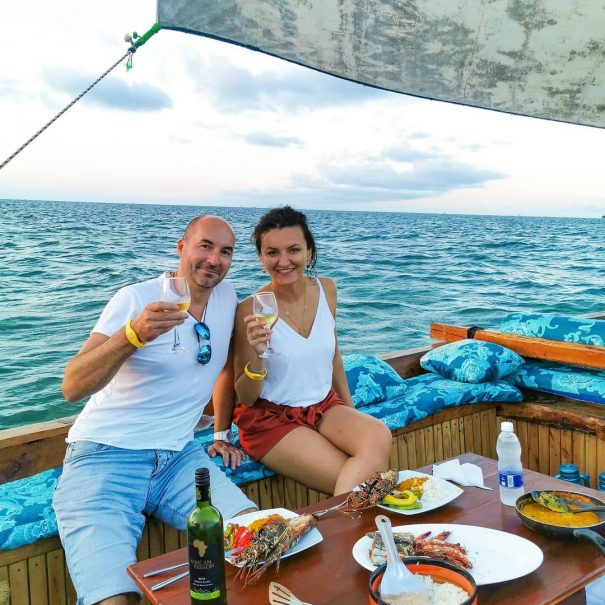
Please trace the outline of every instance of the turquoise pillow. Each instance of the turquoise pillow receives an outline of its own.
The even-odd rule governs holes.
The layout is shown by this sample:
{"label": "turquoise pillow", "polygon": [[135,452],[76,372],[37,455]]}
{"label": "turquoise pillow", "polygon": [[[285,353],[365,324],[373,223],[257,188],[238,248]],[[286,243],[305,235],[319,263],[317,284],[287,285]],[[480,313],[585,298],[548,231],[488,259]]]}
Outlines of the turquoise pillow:
{"label": "turquoise pillow", "polygon": [[29,477],[17,480],[0,485],[0,550],[7,550],[17,548],[57,534],[57,524],[55,515],[52,505],[52,495],[62,470],[61,468],[53,468]]}
{"label": "turquoise pillow", "polygon": [[497,344],[470,339],[466,339],[441,346],[430,351],[421,358],[420,365],[427,370],[456,381],[475,384],[497,380],[515,371],[524,364],[523,358],[511,350]]}
{"label": "turquoise pillow", "polygon": [[363,407],[361,411],[381,420],[389,429],[394,430],[405,427],[411,423],[438,412],[444,408],[467,404],[487,402],[520,402],[523,398],[521,391],[507,382],[500,380],[475,384],[454,381],[433,373],[429,373],[406,379],[398,395],[384,402]]}
{"label": "turquoise pillow", "polygon": [[547,392],[590,403],[605,404],[605,371],[588,369],[542,360],[532,360],[514,373],[506,377],[506,381],[517,386]]}
{"label": "turquoise pillow", "polygon": [[355,406],[359,407],[385,401],[397,394],[404,381],[388,363],[372,355],[365,355],[353,354],[343,356],[343,363],[350,392]]}
{"label": "turquoise pillow", "polygon": [[506,316],[500,326],[500,331],[530,337],[535,337],[559,341],[598,346],[605,346],[605,321],[585,318],[550,314],[530,313],[513,313]]}

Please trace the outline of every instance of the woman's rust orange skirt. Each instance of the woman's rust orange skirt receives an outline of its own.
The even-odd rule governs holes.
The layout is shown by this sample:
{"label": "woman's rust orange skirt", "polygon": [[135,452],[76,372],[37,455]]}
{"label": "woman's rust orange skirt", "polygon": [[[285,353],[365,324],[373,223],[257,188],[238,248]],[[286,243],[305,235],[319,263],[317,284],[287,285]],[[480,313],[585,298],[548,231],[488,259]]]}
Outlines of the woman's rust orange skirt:
{"label": "woman's rust orange skirt", "polygon": [[239,403],[234,407],[233,422],[238,426],[240,443],[245,452],[253,459],[259,460],[277,444],[288,433],[299,426],[304,426],[317,430],[324,413],[332,407],[339,405],[346,405],[335,391],[331,390],[323,401],[306,407],[293,407],[285,405],[279,405],[263,399],[258,399],[251,408]]}

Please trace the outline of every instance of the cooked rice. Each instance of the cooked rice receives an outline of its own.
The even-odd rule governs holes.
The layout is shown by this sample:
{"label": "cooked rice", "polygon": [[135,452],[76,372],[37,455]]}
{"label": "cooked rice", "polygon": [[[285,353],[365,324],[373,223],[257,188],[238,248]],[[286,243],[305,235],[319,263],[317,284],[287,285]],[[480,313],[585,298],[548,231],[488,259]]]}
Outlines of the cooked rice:
{"label": "cooked rice", "polygon": [[[469,598],[469,594],[457,585],[447,582],[434,582],[431,576],[417,575],[425,584],[427,588],[426,595],[429,605],[461,605]],[[409,595],[403,595],[394,598],[388,597],[382,597],[385,602],[391,605],[410,605],[419,602],[415,599],[411,599]]]}

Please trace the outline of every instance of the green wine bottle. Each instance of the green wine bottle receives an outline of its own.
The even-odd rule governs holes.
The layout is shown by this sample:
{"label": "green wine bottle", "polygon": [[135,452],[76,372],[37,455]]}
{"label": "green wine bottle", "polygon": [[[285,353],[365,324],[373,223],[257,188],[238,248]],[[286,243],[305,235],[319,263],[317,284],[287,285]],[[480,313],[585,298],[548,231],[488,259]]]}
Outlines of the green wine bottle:
{"label": "green wine bottle", "polygon": [[227,605],[223,533],[223,521],[220,512],[211,504],[209,470],[205,468],[198,468],[195,473],[196,507],[189,516],[187,524],[191,605]]}

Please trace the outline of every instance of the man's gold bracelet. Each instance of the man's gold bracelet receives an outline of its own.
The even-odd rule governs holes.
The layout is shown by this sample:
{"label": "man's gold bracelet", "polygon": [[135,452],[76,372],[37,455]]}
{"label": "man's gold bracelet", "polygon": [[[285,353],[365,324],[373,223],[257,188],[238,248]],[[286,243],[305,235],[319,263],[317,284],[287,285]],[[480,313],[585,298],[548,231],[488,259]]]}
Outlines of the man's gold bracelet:
{"label": "man's gold bracelet", "polygon": [[138,349],[144,347],[146,343],[142,342],[139,338],[132,326],[130,319],[125,325],[125,333],[128,340],[132,345]]}

